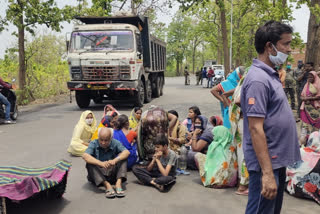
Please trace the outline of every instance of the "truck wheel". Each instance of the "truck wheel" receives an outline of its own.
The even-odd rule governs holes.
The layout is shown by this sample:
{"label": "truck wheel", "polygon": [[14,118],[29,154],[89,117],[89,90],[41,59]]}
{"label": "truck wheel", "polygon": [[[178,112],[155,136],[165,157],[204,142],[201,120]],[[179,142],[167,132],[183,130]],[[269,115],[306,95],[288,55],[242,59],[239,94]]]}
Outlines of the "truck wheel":
{"label": "truck wheel", "polygon": [[144,102],[147,103],[151,102],[152,98],[152,91],[151,82],[149,79],[146,83],[145,97]]}
{"label": "truck wheel", "polygon": [[145,95],[144,84],[142,80],[139,80],[138,86],[135,96],[136,102],[135,100],[135,105],[141,107],[142,107],[145,99]]}
{"label": "truck wheel", "polygon": [[75,97],[76,99],[77,104],[79,107],[80,108],[87,108],[90,104],[90,99],[91,101],[89,94],[87,92],[81,91],[76,91]]}
{"label": "truck wheel", "polygon": [[164,77],[161,77],[160,86],[160,96],[164,95],[163,94],[164,81]]}
{"label": "truck wheel", "polygon": [[158,78],[157,76],[155,83],[154,93],[154,97],[158,98],[160,95],[160,83],[161,85],[160,81],[161,81],[159,76]]}

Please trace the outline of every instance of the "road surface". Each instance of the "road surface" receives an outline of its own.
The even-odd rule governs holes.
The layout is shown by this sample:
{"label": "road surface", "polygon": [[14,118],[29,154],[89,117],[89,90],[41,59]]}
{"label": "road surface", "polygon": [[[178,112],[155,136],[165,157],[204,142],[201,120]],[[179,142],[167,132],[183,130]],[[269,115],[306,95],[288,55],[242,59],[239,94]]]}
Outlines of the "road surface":
{"label": "road surface", "polygon": [[[67,151],[74,127],[78,120],[82,111],[77,106],[75,102],[69,104],[66,99],[66,103],[43,108],[35,108],[21,114],[16,125],[0,125],[0,165],[14,165],[34,167],[42,167],[50,165],[61,159],[71,160],[72,168],[69,175],[66,192],[61,200],[43,201],[19,205],[8,213],[39,214],[99,214],[103,213],[140,214],[158,213],[175,214],[200,214],[213,213],[217,214],[244,213],[247,197],[235,195],[235,188],[227,189],[212,189],[202,187],[198,173],[193,170],[189,176],[178,176],[176,184],[169,193],[160,193],[155,188],[138,185],[137,180],[131,172],[128,173],[128,181],[126,185],[126,197],[122,199],[105,199],[103,189],[97,189],[87,182],[85,164],[82,158],[70,156]],[[181,120],[186,118],[189,106],[198,105],[203,115],[210,116],[220,113],[219,103],[213,98],[208,89],[201,86],[195,86],[195,81],[193,76],[190,86],[185,86],[183,77],[177,78],[167,78],[163,96],[144,106],[144,110],[151,105],[158,105],[167,110],[174,109],[178,111]],[[298,214],[302,213],[315,214],[320,212],[320,206],[312,201],[294,198],[285,193],[283,209],[283,214]],[[89,108],[99,119],[102,115],[103,105],[93,105]],[[121,106],[115,105],[120,112],[129,115],[132,106]]]}

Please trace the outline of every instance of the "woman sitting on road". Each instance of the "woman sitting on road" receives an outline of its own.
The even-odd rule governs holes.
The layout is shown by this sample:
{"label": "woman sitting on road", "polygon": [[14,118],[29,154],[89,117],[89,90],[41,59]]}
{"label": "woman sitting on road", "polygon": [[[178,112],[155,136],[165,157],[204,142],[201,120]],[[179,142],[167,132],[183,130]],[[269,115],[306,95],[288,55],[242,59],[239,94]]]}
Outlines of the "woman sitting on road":
{"label": "woman sitting on road", "polygon": [[207,118],[201,115],[195,119],[195,131],[194,131],[190,142],[193,153],[188,152],[188,164],[190,169],[194,165],[198,166],[194,169],[200,168],[199,164],[200,165],[204,165],[204,161],[200,160],[199,158],[197,162],[195,158],[199,152],[201,154],[206,154],[208,147],[212,141],[213,139],[212,130],[213,126],[209,123]]}
{"label": "woman sitting on road", "polygon": [[67,151],[73,155],[76,156],[82,156],[85,151],[88,147],[89,144],[91,140],[91,138],[96,129],[96,120],[94,115],[92,111],[87,110],[82,113],[80,118],[76,126],[75,126],[73,134],[70,145]]}
{"label": "woman sitting on road", "polygon": [[113,117],[109,116],[104,116],[106,117],[103,117],[99,125],[96,129],[94,133],[91,138],[91,142],[92,141],[96,139],[98,139],[98,133],[99,129],[103,127],[107,127],[114,128],[114,124],[113,124],[117,117],[118,116]]}
{"label": "woman sitting on road", "polygon": [[137,130],[138,125],[141,118],[142,113],[142,109],[139,107],[135,107],[131,112],[129,119],[129,128],[135,131]]}
{"label": "woman sitting on road", "polygon": [[[182,145],[186,143],[186,136],[187,130],[185,126],[181,124],[181,122],[177,118],[177,121],[173,129],[171,137],[169,137],[169,148],[173,151],[178,154]],[[174,115],[178,118],[180,116],[178,114],[175,110],[171,110],[167,112]]]}
{"label": "woman sitting on road", "polygon": [[[186,126],[188,131],[189,132],[195,131],[194,130],[194,125],[196,117],[199,117],[197,116],[201,115],[200,109],[196,106],[193,106],[189,108],[188,118],[183,121],[182,124]],[[188,140],[190,140],[189,138]]]}
{"label": "woman sitting on road", "polygon": [[129,130],[129,120],[127,116],[125,115],[120,115],[117,120],[115,124],[115,129],[113,134],[113,138],[121,142],[123,146],[125,146],[127,150],[131,153],[130,154],[128,158],[127,169],[131,169],[133,165],[137,163],[138,159],[136,144],[137,133],[133,130]]}
{"label": "woman sitting on road", "polygon": [[302,198],[307,198],[315,200],[320,205],[320,132],[316,131],[311,134],[308,140],[306,147],[300,149],[301,156],[302,160],[287,168],[287,178],[286,189],[290,195]]}
{"label": "woman sitting on road", "polygon": [[320,126],[320,79],[317,75],[315,71],[311,71],[308,75],[308,81],[305,85],[301,94],[301,100],[303,101],[301,106],[300,109],[300,115],[301,119],[303,122],[303,127],[306,128],[308,133],[319,130]]}
{"label": "woman sitting on road", "polygon": [[234,187],[237,183],[237,170],[238,168],[235,147],[233,143],[232,135],[226,127],[222,126],[218,126],[213,128],[212,132],[213,140],[210,144],[206,152],[206,155],[199,153],[196,154],[196,160],[199,165],[199,171],[202,183],[206,187],[219,188]]}
{"label": "woman sitting on road", "polygon": [[116,117],[114,116],[119,115],[121,114],[111,105],[109,104],[104,107],[104,112],[103,117],[108,116]]}

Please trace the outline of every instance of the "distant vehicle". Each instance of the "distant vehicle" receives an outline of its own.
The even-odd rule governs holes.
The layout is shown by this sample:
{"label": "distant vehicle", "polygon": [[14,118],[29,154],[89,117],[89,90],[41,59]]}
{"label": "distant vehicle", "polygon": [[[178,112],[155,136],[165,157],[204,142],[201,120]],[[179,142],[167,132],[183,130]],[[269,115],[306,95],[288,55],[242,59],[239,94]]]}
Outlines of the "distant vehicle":
{"label": "distant vehicle", "polygon": [[215,86],[222,82],[224,79],[225,78],[221,75],[215,75],[212,80],[212,85]]}
{"label": "distant vehicle", "polygon": [[[7,99],[10,103],[11,104],[10,115],[11,119],[15,121],[18,117],[18,109],[17,98],[14,90],[5,88],[2,88],[1,92]],[[0,119],[5,119],[5,106],[1,101],[0,104]],[[14,80],[13,78],[12,83],[15,83],[15,79]]]}
{"label": "distant vehicle", "polygon": [[206,60],[204,64],[204,68],[205,66],[208,70],[209,67],[213,67],[212,66],[217,64],[217,61],[215,60]]}
{"label": "distant vehicle", "polygon": [[158,97],[163,94],[164,78],[164,73],[166,69],[166,43],[151,35],[149,30],[148,17],[128,15],[128,16],[92,17],[75,17],[84,24],[75,25],[69,42],[67,42],[68,53],[67,58],[69,66],[71,81],[67,82],[68,89],[75,92],[77,105],[81,108],[87,108],[92,100],[96,103],[101,103],[105,100],[125,100],[137,106],[140,106],[151,101],[152,97]]}
{"label": "distant vehicle", "polygon": [[223,77],[223,81],[225,78],[224,66],[222,65],[213,65],[212,67],[214,70],[216,76],[219,75]]}

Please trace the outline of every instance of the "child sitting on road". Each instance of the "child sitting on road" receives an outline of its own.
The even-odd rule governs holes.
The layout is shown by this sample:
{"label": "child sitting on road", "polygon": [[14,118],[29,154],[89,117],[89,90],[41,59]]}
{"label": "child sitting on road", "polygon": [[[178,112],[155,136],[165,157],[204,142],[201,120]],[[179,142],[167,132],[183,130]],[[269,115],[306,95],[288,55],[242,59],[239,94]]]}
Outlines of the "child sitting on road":
{"label": "child sitting on road", "polygon": [[141,182],[145,185],[152,185],[162,192],[167,191],[172,187],[175,182],[175,177],[177,161],[177,157],[176,153],[169,149],[168,144],[168,138],[163,134],[158,134],[154,142],[155,148],[155,153],[152,160],[146,168],[140,167],[142,166],[135,165],[132,170],[134,174],[138,179]]}

